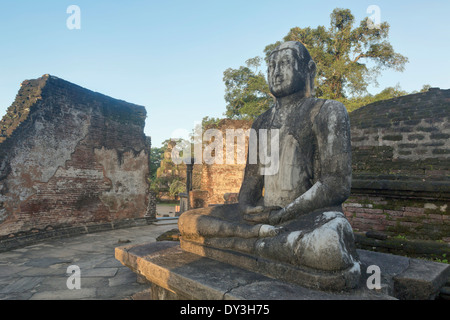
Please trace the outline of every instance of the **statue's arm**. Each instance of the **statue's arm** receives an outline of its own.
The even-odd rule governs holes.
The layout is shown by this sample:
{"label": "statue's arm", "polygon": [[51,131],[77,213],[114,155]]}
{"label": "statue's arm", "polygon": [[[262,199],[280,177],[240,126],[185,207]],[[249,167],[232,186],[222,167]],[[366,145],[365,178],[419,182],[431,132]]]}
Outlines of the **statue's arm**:
{"label": "statue's arm", "polygon": [[276,224],[293,219],[298,216],[319,209],[339,205],[345,201],[350,194],[351,186],[351,156],[350,123],[348,114],[344,105],[336,101],[328,100],[322,107],[315,119],[313,128],[314,134],[317,138],[317,146],[320,160],[321,173],[316,182],[312,187],[283,209],[271,213],[269,219],[270,224]]}
{"label": "statue's arm", "polygon": [[[250,152],[256,152],[256,156],[258,153],[258,148],[259,144],[257,142],[259,138],[258,133],[259,122],[258,119],[253,123],[252,129],[254,136],[250,135],[247,157],[247,161],[244,173],[244,177],[239,194],[239,206],[242,212],[251,213],[262,211],[262,208],[257,207],[258,203],[262,197],[262,192],[264,185],[264,176],[260,172],[260,163],[250,156]],[[250,146],[253,142],[254,146]],[[252,163],[251,161],[255,162],[257,163]]]}

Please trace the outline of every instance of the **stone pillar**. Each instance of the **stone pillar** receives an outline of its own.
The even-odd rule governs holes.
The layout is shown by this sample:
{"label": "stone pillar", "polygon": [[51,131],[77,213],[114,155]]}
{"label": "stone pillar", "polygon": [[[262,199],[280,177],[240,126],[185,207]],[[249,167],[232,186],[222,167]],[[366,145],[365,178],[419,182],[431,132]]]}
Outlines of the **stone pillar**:
{"label": "stone pillar", "polygon": [[156,194],[152,191],[150,191],[148,195],[148,199],[149,198],[146,212],[145,217],[147,218],[156,219]]}

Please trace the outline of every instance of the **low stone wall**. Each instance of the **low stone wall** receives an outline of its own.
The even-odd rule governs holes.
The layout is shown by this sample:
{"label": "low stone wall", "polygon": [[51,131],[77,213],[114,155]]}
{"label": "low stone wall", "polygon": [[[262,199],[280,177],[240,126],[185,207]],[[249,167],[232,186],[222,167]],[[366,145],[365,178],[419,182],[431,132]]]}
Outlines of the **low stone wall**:
{"label": "low stone wall", "polygon": [[450,242],[450,209],[447,202],[434,199],[401,199],[392,197],[382,196],[352,195],[343,205],[345,214],[353,227],[356,231],[369,231],[373,230],[383,232],[387,235],[403,235],[418,239],[439,240]]}
{"label": "low stone wall", "polygon": [[450,126],[449,122],[450,108],[450,90],[431,89],[430,91],[378,102],[363,107],[350,113],[352,140],[352,160],[353,170],[352,195],[344,205],[345,213],[355,230],[360,231],[380,231],[390,235],[401,235],[419,239],[441,240],[450,243]]}
{"label": "low stone wall", "polygon": [[34,228],[30,230],[18,233],[13,236],[4,238],[0,240],[0,252],[3,252],[34,244],[45,240],[66,238],[86,234],[118,229],[142,226],[152,224],[156,219],[143,217],[145,218],[124,219],[105,223],[94,223],[83,225],[79,225],[67,227],[58,227],[54,228],[50,226],[44,229],[40,229]]}

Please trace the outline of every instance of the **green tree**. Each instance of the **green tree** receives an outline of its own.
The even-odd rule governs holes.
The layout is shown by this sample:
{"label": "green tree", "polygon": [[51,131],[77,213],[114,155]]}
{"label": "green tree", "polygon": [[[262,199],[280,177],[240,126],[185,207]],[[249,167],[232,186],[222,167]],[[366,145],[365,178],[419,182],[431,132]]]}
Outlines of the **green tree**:
{"label": "green tree", "polygon": [[[377,84],[377,78],[383,70],[390,69],[402,72],[409,59],[394,51],[388,40],[390,25],[386,22],[381,23],[378,28],[371,28],[369,18],[363,19],[355,28],[355,19],[350,10],[336,8],[330,15],[330,26],[327,28],[323,26],[302,28],[296,27],[290,30],[283,40],[269,45],[264,49],[266,64],[270,52],[284,41],[298,41],[304,44],[310,53],[317,66],[317,73],[315,81],[315,96],[319,98],[330,99],[347,102],[351,99],[367,100],[367,88],[369,84]],[[273,102],[266,80],[262,73],[258,70],[261,66],[262,59],[257,57],[247,61],[246,66],[238,69],[227,69],[224,73],[224,80],[226,88],[225,99],[227,103],[226,116],[232,118],[254,118],[270,107]]]}
{"label": "green tree", "polygon": [[180,180],[176,179],[172,181],[169,186],[169,194],[174,197],[176,197],[180,194],[178,193],[186,192],[186,183]]}
{"label": "green tree", "polygon": [[363,96],[358,96],[347,99],[341,99],[344,104],[349,112],[350,112],[368,104],[378,101],[390,99],[402,96],[409,94],[408,92],[401,89],[399,83],[394,87],[388,87],[382,90],[382,91],[375,95],[368,94]]}
{"label": "green tree", "polygon": [[160,148],[152,147],[150,151],[150,175],[149,175],[151,179],[155,179],[157,170],[159,167],[163,158],[165,148]]}
{"label": "green tree", "polygon": [[256,57],[246,61],[246,67],[242,66],[238,69],[234,69],[230,68],[225,71],[223,79],[226,88],[225,99],[227,103],[225,115],[229,118],[242,119],[253,119],[270,107],[273,100],[266,80],[264,75],[260,70],[262,58]]}
{"label": "green tree", "polygon": [[428,84],[424,84],[426,85],[423,85],[422,90],[421,88],[420,92],[427,92],[431,87],[432,86]]}

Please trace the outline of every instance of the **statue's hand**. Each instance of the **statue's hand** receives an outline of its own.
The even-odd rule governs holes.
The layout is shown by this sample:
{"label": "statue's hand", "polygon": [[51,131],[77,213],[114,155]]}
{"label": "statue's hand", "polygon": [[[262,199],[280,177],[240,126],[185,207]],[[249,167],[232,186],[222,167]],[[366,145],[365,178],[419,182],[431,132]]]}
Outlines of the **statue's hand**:
{"label": "statue's hand", "polygon": [[269,216],[269,212],[264,212],[260,213],[250,214],[245,214],[243,218],[248,222],[256,224],[259,224],[264,223],[262,224],[268,223]]}
{"label": "statue's hand", "polygon": [[272,211],[277,211],[281,209],[280,207],[265,207],[259,206],[257,207],[251,207],[246,210],[244,210],[244,220],[248,221],[248,222],[257,224],[264,223],[268,223],[269,221],[269,217]]}
{"label": "statue's hand", "polygon": [[262,206],[247,206],[243,211],[244,214],[255,214],[260,213],[264,211],[264,207]]}

